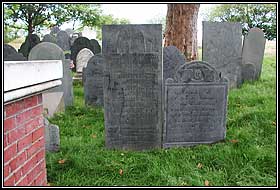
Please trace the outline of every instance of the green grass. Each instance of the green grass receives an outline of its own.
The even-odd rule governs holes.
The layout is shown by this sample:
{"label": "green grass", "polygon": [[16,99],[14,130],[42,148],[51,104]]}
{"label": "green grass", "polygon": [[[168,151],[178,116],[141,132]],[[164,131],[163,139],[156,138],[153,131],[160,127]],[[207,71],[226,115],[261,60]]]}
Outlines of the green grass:
{"label": "green grass", "polygon": [[[75,101],[73,107],[69,107],[65,113],[58,114],[49,121],[56,124],[60,127],[61,150],[56,153],[47,153],[47,170],[48,182],[53,186],[204,186],[207,179],[210,186],[276,186],[276,128],[275,124],[276,120],[276,58],[265,56],[261,78],[257,81],[244,83],[241,88],[231,90],[228,97],[227,130],[226,141],[210,145],[201,145],[189,148],[177,148],[138,152],[128,151],[106,150],[105,145],[103,108],[84,107],[83,88],[79,83],[74,86]],[[59,164],[58,161],[63,159],[65,164]],[[197,167],[198,163],[202,163],[202,168]],[[122,169],[123,175],[119,174]],[[232,140],[236,140],[235,144]]]}

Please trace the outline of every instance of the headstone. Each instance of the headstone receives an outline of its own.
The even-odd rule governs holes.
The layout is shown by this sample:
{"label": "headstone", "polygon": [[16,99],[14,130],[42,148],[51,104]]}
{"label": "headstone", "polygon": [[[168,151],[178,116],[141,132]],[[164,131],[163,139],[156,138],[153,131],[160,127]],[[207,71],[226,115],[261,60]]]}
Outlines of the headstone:
{"label": "headstone", "polygon": [[59,127],[56,125],[48,123],[50,122],[45,118],[44,117],[45,134],[45,147],[46,151],[52,152],[56,152],[59,151],[60,145],[60,140]]}
{"label": "headstone", "polygon": [[61,29],[57,26],[55,26],[51,28],[51,30],[50,35],[54,36],[58,35],[57,34],[60,30]]}
{"label": "headstone", "polygon": [[83,79],[84,91],[85,105],[96,106],[103,106],[103,70],[104,60],[101,54],[97,54],[90,58],[86,67],[83,68]]}
{"label": "headstone", "polygon": [[227,78],[229,82],[229,88],[233,88],[241,86],[242,81],[242,75],[241,62],[242,40],[242,27],[241,23],[221,22],[209,22],[203,21],[203,29],[202,52],[202,60],[207,62],[215,68],[219,72],[221,72],[222,77]]}
{"label": "headstone", "polygon": [[[60,47],[53,43],[47,42],[42,42],[36,46],[32,49],[29,56],[29,60],[62,60],[63,66],[63,72],[62,85],[49,91],[50,92],[63,92],[63,99],[66,107],[67,106],[73,105],[73,94],[72,77],[69,62],[66,62],[64,53],[62,49]],[[57,101],[61,101],[58,98]]]}
{"label": "headstone", "polygon": [[161,101],[162,92],[162,28],[160,24],[145,24],[141,25],[103,25],[102,32],[102,54],[104,57],[104,87],[103,85],[104,101],[105,135],[105,144],[107,148],[116,149],[147,150],[161,147],[162,131],[162,99]]}
{"label": "headstone", "polygon": [[220,77],[218,72],[206,62],[198,61],[193,61],[183,65],[178,69],[174,78],[168,78],[165,82],[165,121],[163,133],[163,147],[186,146],[190,146],[200,144],[204,144],[213,143],[225,139],[226,133],[226,122],[227,100],[228,84],[227,80]]}
{"label": "headstone", "polygon": [[101,48],[97,40],[93,39],[91,39],[90,42],[90,46],[92,47],[94,54],[102,53],[101,52]]}
{"label": "headstone", "polygon": [[56,45],[57,42],[55,37],[49,34],[47,34],[43,37],[42,42],[48,42],[55,43]]}
{"label": "headstone", "polygon": [[76,39],[79,37],[80,37],[79,34],[80,33],[73,33],[70,37],[70,41],[71,47]]}
{"label": "headstone", "polygon": [[177,47],[173,46],[168,46],[163,48],[163,81],[164,81],[168,78],[174,78],[176,70],[182,65],[186,63],[185,57],[180,51]]}
{"label": "headstone", "polygon": [[88,48],[84,48],[77,54],[76,61],[76,70],[77,72],[81,72],[83,71],[83,67],[86,67],[89,60],[92,56],[94,56],[93,52],[89,49]]}
{"label": "headstone", "polygon": [[261,73],[264,54],[266,40],[265,40],[263,31],[261,29],[257,28],[251,28],[247,36],[245,38],[243,43],[242,60],[242,79],[245,80],[256,80],[260,77]]}
{"label": "headstone", "polygon": [[21,53],[22,53],[23,56],[27,58],[28,58],[29,53],[33,47],[34,47],[38,44],[40,43],[40,38],[35,34],[30,34],[32,35],[28,35],[25,40],[25,41],[20,47],[20,48],[18,52]]}
{"label": "headstone", "polygon": [[25,61],[28,59],[26,58],[21,54],[17,52],[15,48],[8,44],[4,44],[4,61]]}
{"label": "headstone", "polygon": [[71,37],[74,32],[74,30],[70,28],[68,28],[64,30],[66,31],[64,32],[68,32],[66,33]]}
{"label": "headstone", "polygon": [[57,40],[57,45],[65,51],[68,50],[70,50],[70,38],[68,34],[66,33],[68,32],[63,31],[59,31],[57,34],[56,38]]}

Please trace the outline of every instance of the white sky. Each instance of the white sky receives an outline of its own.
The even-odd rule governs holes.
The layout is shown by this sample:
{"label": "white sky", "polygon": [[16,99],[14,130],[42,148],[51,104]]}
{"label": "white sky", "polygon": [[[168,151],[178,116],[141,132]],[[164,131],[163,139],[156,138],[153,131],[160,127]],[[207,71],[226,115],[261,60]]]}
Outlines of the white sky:
{"label": "white sky", "polygon": [[[156,18],[165,17],[167,12],[167,4],[141,4],[133,3],[131,4],[102,4],[101,7],[103,10],[104,14],[112,14],[114,17],[119,18],[125,18],[129,20],[130,20],[131,24],[148,24],[150,20]],[[217,4],[200,4],[199,14],[198,19],[198,32],[197,36],[198,40],[198,45],[201,45],[202,41],[202,18],[201,13],[205,11],[207,8],[215,6]],[[85,36],[89,38],[90,39],[95,38],[95,36],[90,29],[86,28],[83,32],[83,36]],[[71,27],[71,25],[65,24],[66,25],[62,25],[61,29],[65,29]]]}

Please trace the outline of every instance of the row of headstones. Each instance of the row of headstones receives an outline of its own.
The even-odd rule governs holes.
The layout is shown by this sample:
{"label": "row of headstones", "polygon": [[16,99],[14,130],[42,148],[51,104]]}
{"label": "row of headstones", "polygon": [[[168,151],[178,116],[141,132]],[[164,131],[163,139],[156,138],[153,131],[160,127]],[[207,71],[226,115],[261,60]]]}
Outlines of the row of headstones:
{"label": "row of headstones", "polygon": [[[255,28],[250,31],[243,44],[242,57],[238,53],[242,45],[238,40],[241,35],[240,25],[235,23],[219,23],[224,25],[222,32],[215,29],[209,30],[208,26],[215,23],[204,24],[203,59],[212,58],[209,63],[197,61],[185,64],[185,58],[176,47],[172,46],[163,48],[163,76],[161,80],[161,58],[160,41],[157,37],[159,31],[156,25],[105,26],[103,28],[103,49],[102,54],[91,56],[83,72],[83,77],[85,100],[85,105],[104,105],[105,114],[106,146],[110,148],[133,149],[147,149],[161,146],[160,140],[163,134],[163,147],[178,146],[186,146],[204,143],[211,143],[225,138],[225,131],[228,87],[235,87],[237,79],[237,74],[242,75],[241,81],[246,79],[255,80],[260,74],[265,42],[262,31]],[[164,83],[163,105],[161,101],[161,85],[162,79]],[[163,108],[164,120],[160,112],[162,104]],[[160,125],[164,121],[163,132]],[[209,34],[214,36],[209,39]],[[250,72],[251,76],[245,73]]]}

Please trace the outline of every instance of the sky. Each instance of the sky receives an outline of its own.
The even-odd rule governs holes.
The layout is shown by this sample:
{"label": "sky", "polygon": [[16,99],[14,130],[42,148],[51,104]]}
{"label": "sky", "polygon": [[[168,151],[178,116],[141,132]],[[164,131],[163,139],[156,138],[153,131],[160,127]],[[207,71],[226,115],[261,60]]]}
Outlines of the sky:
{"label": "sky", "polygon": [[[151,19],[165,17],[167,12],[167,4],[142,4],[133,3],[129,4],[102,4],[101,7],[103,10],[104,14],[111,14],[116,18],[126,18],[131,21],[129,22],[132,24],[149,24]],[[198,29],[198,33],[197,35],[198,41],[198,45],[201,45],[202,41],[202,17],[201,13],[205,11],[210,7],[212,7],[216,5],[214,4],[200,4],[200,6],[197,25]],[[88,28],[85,28],[83,32],[83,36],[87,37],[90,39],[95,38],[95,35],[93,31]],[[64,30],[67,28],[71,27],[71,24],[66,24],[61,26],[61,29]]]}

